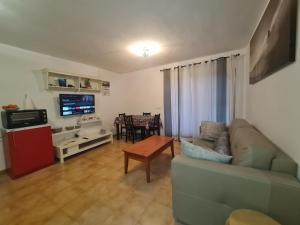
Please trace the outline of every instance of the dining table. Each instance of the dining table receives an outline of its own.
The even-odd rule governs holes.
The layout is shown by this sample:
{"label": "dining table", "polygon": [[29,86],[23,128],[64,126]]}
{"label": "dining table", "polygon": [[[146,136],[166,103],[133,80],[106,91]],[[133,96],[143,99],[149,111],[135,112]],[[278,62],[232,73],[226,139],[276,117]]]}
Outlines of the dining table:
{"label": "dining table", "polygon": [[[133,121],[133,125],[136,127],[140,128],[145,131],[146,130],[148,130],[151,125],[154,121],[154,115],[132,115]],[[123,117],[116,117],[114,123],[116,127],[117,139],[118,141],[120,138],[121,130],[121,126],[126,124],[125,123]],[[162,127],[162,123],[160,120],[160,127]]]}

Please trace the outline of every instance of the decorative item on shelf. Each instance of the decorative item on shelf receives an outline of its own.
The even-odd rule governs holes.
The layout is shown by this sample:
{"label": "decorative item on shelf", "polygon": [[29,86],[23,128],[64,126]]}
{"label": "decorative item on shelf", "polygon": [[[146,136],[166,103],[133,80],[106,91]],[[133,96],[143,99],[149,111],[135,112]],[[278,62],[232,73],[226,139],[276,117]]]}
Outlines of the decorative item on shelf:
{"label": "decorative item on shelf", "polygon": [[78,125],[89,123],[101,123],[101,121],[100,116],[96,115],[84,115],[80,117],[77,122]]}
{"label": "decorative item on shelf", "polygon": [[92,90],[96,90],[96,91],[100,90],[99,85],[97,82],[92,82],[91,84],[91,88]]}
{"label": "decorative item on shelf", "polygon": [[65,129],[68,130],[73,130],[74,129],[74,125],[69,125],[71,126],[66,126]]}
{"label": "decorative item on shelf", "polygon": [[76,87],[75,86],[74,80],[72,79],[66,79],[66,86],[72,88]]}
{"label": "decorative item on shelf", "polygon": [[105,134],[106,132],[106,130],[105,129],[101,129],[100,132],[100,134]]}
{"label": "decorative item on shelf", "polygon": [[48,86],[55,87],[59,86],[58,78],[56,77],[49,76],[48,81]]}
{"label": "decorative item on shelf", "polygon": [[63,128],[61,127],[55,127],[51,128],[53,134],[62,132]]}
{"label": "decorative item on shelf", "polygon": [[58,79],[58,83],[60,87],[66,87],[67,86],[66,83],[66,79],[60,79],[62,78]]}
{"label": "decorative item on shelf", "polygon": [[91,88],[91,83],[90,79],[85,79],[84,83],[85,85],[84,89],[85,88]]}
{"label": "decorative item on shelf", "polygon": [[8,104],[10,105],[3,105],[2,108],[3,110],[8,111],[14,111],[19,110],[19,109],[18,105],[12,104]]}

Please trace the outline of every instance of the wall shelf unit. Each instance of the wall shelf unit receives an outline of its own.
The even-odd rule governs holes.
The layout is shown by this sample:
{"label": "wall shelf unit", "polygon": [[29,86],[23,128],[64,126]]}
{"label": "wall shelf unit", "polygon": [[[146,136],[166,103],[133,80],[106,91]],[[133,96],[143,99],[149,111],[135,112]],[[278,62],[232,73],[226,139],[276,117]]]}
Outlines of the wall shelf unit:
{"label": "wall shelf unit", "polygon": [[59,91],[84,92],[101,92],[101,88],[102,80],[87,76],[83,75],[68,73],[61,72],[53,70],[48,69],[44,69],[43,72],[45,75],[46,79],[46,89],[49,90]]}

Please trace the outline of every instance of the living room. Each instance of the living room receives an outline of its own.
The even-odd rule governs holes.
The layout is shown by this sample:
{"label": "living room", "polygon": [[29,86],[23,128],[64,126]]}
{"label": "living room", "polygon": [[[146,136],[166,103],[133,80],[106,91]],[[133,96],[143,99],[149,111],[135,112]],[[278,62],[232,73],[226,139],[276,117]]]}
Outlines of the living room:
{"label": "living room", "polygon": [[[296,18],[299,12],[296,0],[281,1],[273,0],[237,1],[204,0],[200,1],[94,1],[87,3],[65,0],[58,2],[30,0],[25,2],[0,0],[0,104],[2,108],[0,147],[0,195],[3,200],[0,204],[0,224],[189,224],[217,225],[226,224],[271,224],[300,225],[300,168],[298,101],[300,95],[298,86],[300,65],[298,58],[299,23]],[[214,151],[215,143],[198,141],[205,136],[206,126],[221,124],[226,131],[229,153],[225,156]],[[69,103],[75,104],[75,109],[67,110]],[[236,148],[243,149],[236,154]],[[266,152],[262,148],[273,149]],[[214,141],[219,139],[220,131]]]}

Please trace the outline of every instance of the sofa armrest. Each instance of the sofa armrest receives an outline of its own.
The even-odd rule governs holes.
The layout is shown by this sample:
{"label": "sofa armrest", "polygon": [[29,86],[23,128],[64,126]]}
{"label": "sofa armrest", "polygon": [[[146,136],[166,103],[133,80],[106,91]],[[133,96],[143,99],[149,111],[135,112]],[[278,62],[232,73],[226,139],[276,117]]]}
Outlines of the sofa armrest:
{"label": "sofa armrest", "polygon": [[300,184],[295,177],[290,175],[259,170],[257,169],[217,163],[204,160],[196,160],[181,155],[172,160],[172,175],[173,203],[174,215],[177,220],[187,224],[196,224],[203,220],[207,225],[224,224],[226,219],[233,209],[246,208],[257,210],[266,213],[283,224],[288,225],[293,225],[300,224]]}

